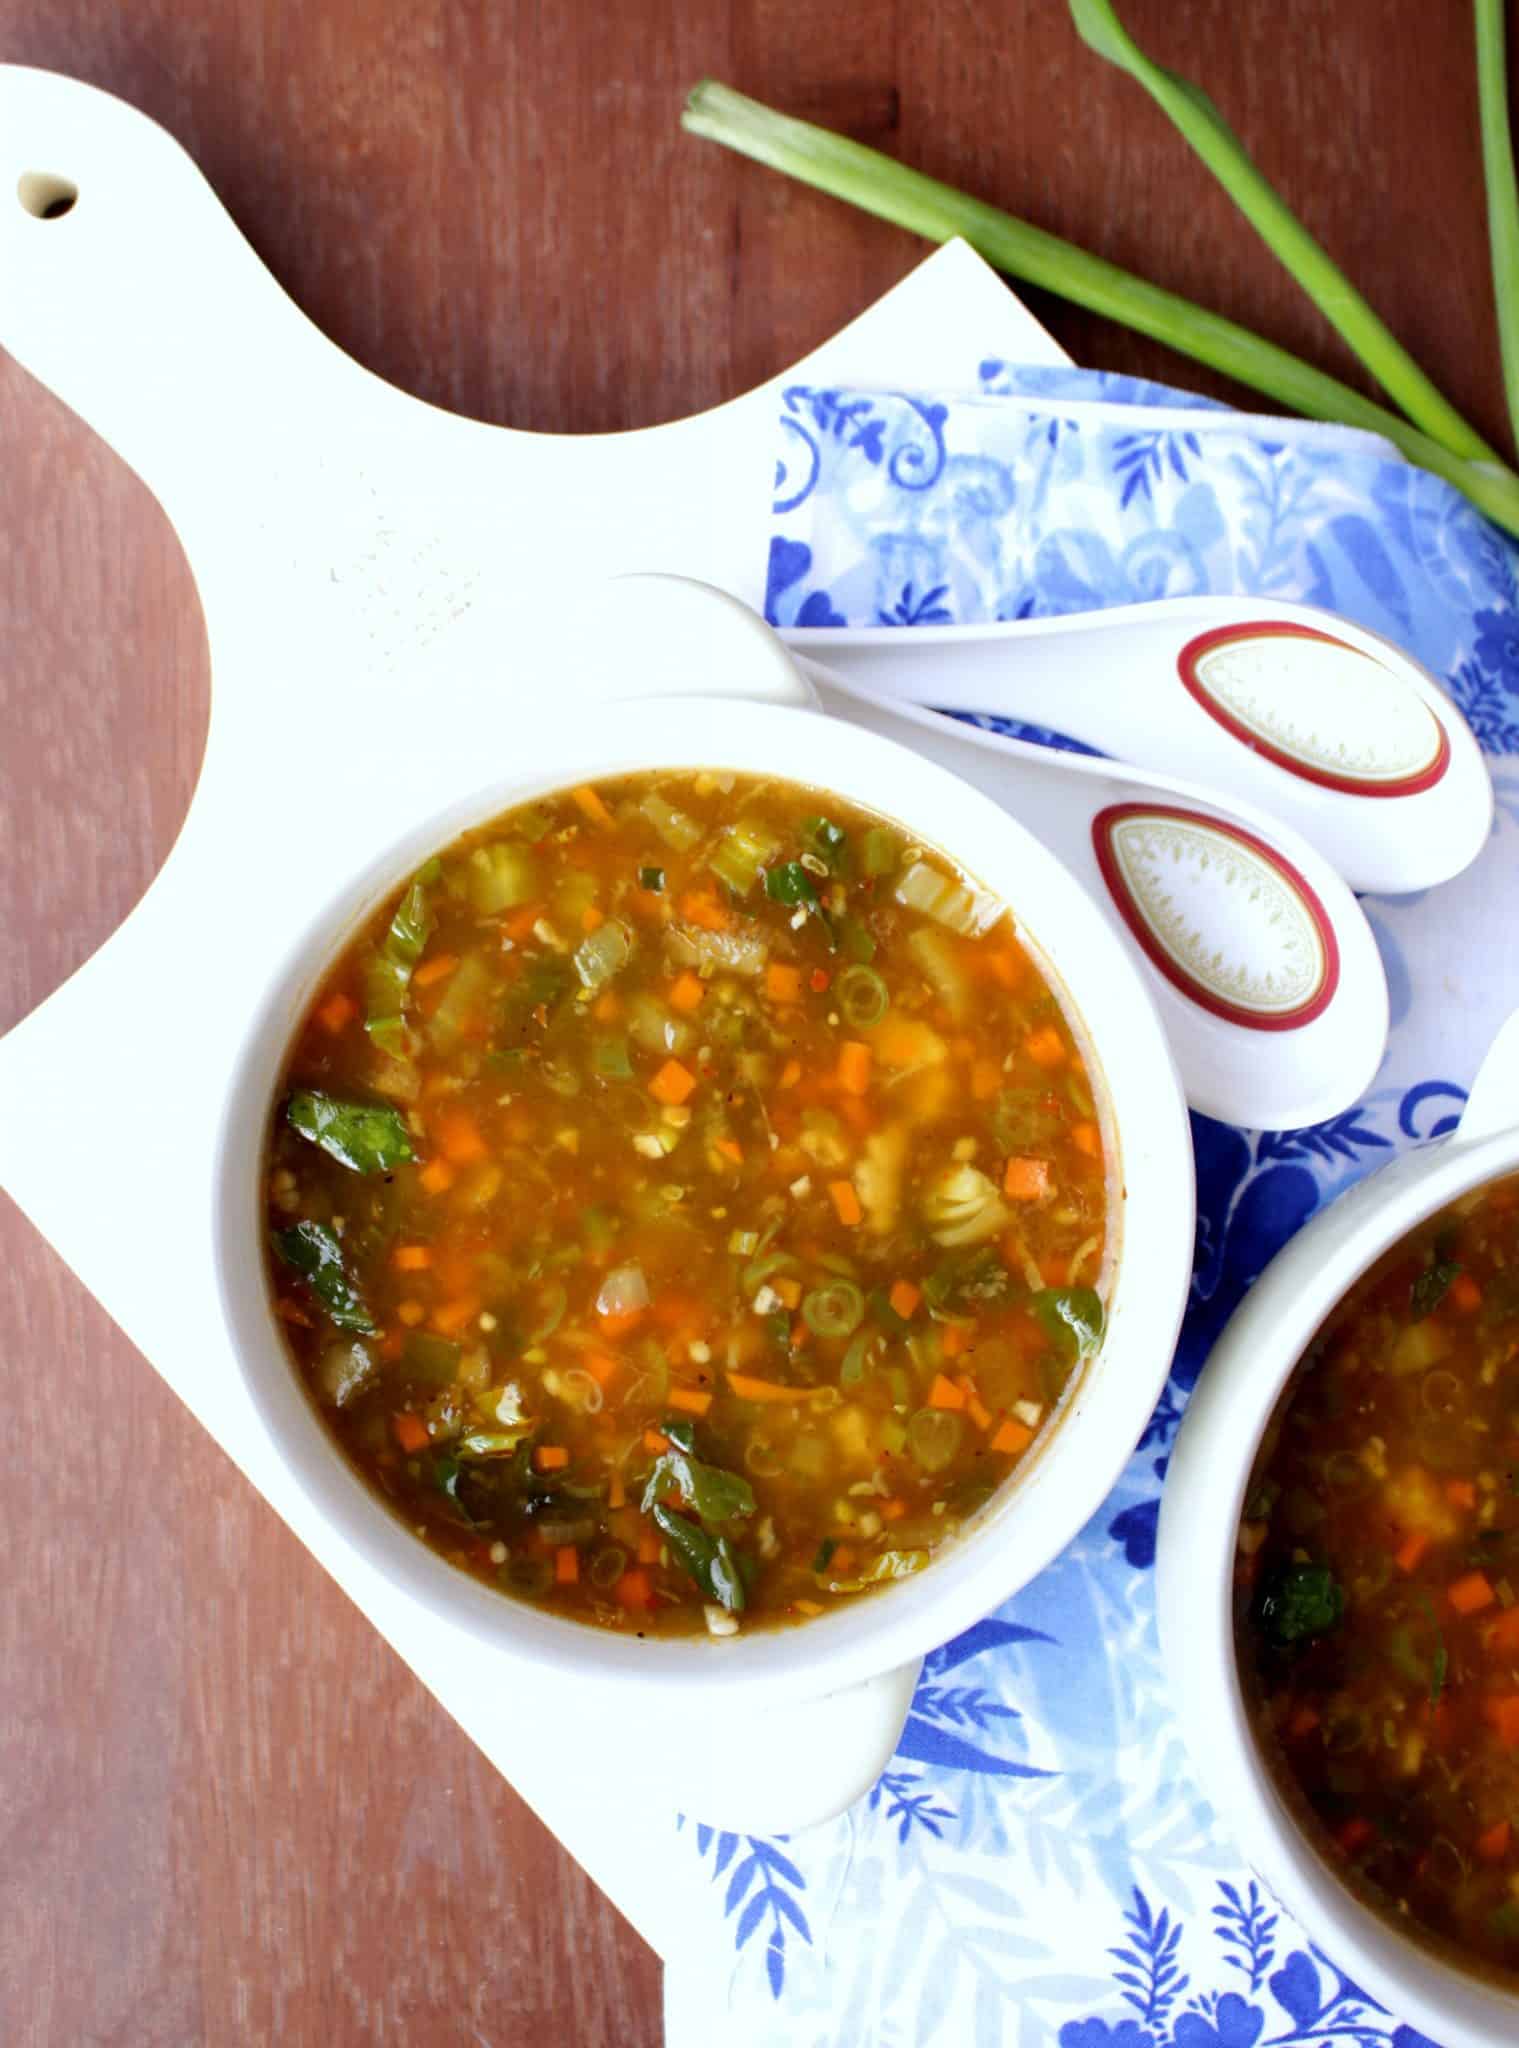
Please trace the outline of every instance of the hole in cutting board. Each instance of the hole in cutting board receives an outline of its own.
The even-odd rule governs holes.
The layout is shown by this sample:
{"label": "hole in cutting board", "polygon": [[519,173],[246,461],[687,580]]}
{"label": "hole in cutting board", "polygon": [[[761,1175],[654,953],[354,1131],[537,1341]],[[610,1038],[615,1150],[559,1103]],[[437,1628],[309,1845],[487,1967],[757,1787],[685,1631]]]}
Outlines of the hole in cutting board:
{"label": "hole in cutting board", "polygon": [[39,220],[55,220],[71,212],[78,199],[78,188],[72,181],[52,173],[29,171],[22,174],[17,185],[17,195],[23,209]]}

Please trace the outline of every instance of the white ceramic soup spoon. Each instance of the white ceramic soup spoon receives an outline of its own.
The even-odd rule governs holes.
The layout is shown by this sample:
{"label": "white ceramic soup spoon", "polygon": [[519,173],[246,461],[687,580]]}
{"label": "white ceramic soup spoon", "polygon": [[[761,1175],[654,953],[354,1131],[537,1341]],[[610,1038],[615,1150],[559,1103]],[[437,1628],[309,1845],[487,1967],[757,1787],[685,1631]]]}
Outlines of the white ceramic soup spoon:
{"label": "white ceramic soup spoon", "polygon": [[[825,712],[903,742],[990,795],[1038,837],[1092,896],[1148,979],[1193,1108],[1253,1128],[1294,1128],[1324,1120],[1355,1102],[1372,1080],[1386,1043],[1387,987],[1372,934],[1349,888],[1325,859],[1297,833],[1244,802],[1222,803],[1214,792],[1174,776],[993,735],[907,702],[888,700],[783,643],[752,611],[714,589],[699,606],[686,579],[649,576],[615,580],[587,625],[582,658],[620,677],[619,694],[702,694],[715,674],[744,673],[753,690],[795,701],[800,673]],[[655,676],[627,658],[632,647],[658,648]]]}
{"label": "white ceramic soup spoon", "polygon": [[1470,730],[1432,676],[1394,644],[1326,610],[1254,597],[1207,597],[1159,600],[1096,613],[969,626],[794,630],[786,643],[876,696],[928,706],[948,705],[1032,721],[1077,738],[1144,770],[1191,777],[1230,801],[1260,806],[1315,845],[1353,888],[1401,894],[1450,880],[1477,856],[1490,831],[1493,799],[1487,768]]}

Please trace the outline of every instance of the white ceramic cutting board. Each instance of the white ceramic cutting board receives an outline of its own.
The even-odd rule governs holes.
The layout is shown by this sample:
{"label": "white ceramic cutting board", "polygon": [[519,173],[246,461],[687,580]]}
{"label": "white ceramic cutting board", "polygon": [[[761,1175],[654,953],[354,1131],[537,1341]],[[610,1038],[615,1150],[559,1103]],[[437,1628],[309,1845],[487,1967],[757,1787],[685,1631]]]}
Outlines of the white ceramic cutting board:
{"label": "white ceramic cutting board", "polygon": [[[187,824],[162,874],[124,927],[67,984],[0,1042],[0,1181],[134,1342],[444,1705],[662,1955],[678,1951],[682,1923],[671,1807],[660,1786],[596,1771],[607,1745],[574,1698],[508,1690],[495,1654],[423,1615],[313,1520],[279,1465],[243,1393],[225,1340],[210,1256],[211,1158],[233,1054],[280,920],[283,892],[312,887],[350,820],[425,812],[430,765],[421,720],[467,718],[486,693],[512,693],[517,745],[530,757],[535,723],[575,685],[561,655],[565,622],[599,578],[632,569],[673,569],[761,599],[779,391],[789,380],[952,390],[973,388],[981,357],[1064,362],[1050,338],[966,246],[950,244],[821,350],[762,389],[696,418],[619,436],[551,437],[485,426],[445,414],[386,386],[331,346],[280,292],[179,146],[132,108],[69,80],[0,66],[0,342],[110,441],[162,501],[186,548],[206,613],[214,692],[206,762]],[[288,777],[314,734],[369,735],[319,804],[296,806]],[[178,1263],[171,1291],[154,1262],[155,1219],[203,1210],[205,1258]],[[67,176],[80,198],[61,220],[40,219],[9,199],[28,170]],[[162,1042],[156,1018],[192,959],[203,1026],[192,1044]],[[101,1155],[100,1131],[120,1128],[119,1103],[173,1094],[176,1118]],[[266,844],[271,805],[282,817],[278,872],[247,853]]]}

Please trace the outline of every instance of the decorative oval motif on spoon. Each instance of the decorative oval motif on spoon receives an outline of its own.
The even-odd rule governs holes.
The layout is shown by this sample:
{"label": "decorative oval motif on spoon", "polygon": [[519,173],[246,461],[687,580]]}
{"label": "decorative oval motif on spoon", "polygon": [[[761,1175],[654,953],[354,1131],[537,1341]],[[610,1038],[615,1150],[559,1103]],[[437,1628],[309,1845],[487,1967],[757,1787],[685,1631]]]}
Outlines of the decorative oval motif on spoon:
{"label": "decorative oval motif on spoon", "polygon": [[1213,1015],[1247,1028],[1270,1031],[1300,1028],[1324,1012],[1339,982],[1339,952],[1332,924],[1310,883],[1273,849],[1244,829],[1195,811],[1130,802],[1108,807],[1095,816],[1091,829],[1098,864],[1115,904],[1152,963],[1174,986]]}
{"label": "decorative oval motif on spoon", "polygon": [[1413,688],[1371,656],[1315,628],[1283,622],[1264,621],[1214,629],[1194,637],[1178,654],[1179,677],[1193,699],[1234,737],[1287,771],[1321,787],[1361,796],[1403,796],[1430,788],[1443,777],[1450,759],[1450,741],[1440,720]]}

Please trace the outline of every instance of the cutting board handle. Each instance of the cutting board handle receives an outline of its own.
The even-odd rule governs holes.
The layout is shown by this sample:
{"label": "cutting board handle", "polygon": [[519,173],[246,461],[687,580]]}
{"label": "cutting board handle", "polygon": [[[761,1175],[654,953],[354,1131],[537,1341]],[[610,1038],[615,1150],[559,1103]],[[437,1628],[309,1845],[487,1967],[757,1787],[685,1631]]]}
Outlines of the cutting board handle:
{"label": "cutting board handle", "polygon": [[357,368],[289,300],[240,234],[191,158],[163,129],[124,102],[70,78],[26,67],[0,66],[0,343],[114,447],[159,498],[182,534],[212,512],[223,535],[256,496],[264,449],[283,443],[284,489],[299,420],[374,405],[417,405]]}

